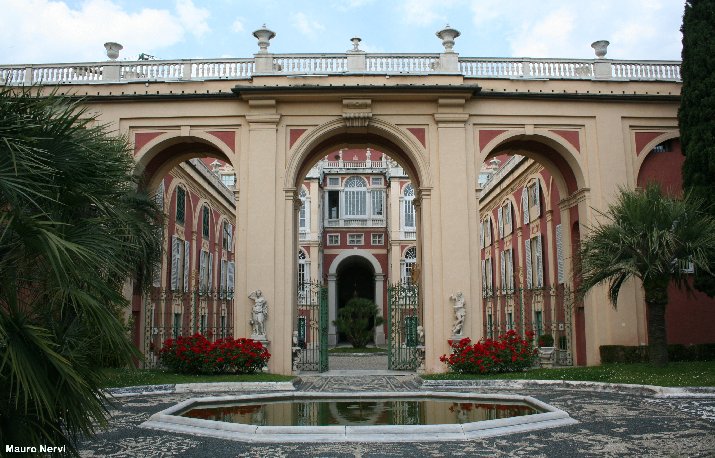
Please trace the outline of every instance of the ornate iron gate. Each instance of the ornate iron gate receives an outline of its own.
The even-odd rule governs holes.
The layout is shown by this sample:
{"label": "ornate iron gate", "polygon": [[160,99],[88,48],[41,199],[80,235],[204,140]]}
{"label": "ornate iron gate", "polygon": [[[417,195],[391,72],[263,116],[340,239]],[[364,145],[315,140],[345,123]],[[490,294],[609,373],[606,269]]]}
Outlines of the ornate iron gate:
{"label": "ornate iron gate", "polygon": [[144,312],[143,333],[142,338],[144,359],[143,368],[155,368],[160,365],[159,353],[166,339],[192,335],[198,333],[202,334],[212,341],[227,337],[233,337],[233,291],[200,291],[194,290],[186,292],[181,291],[161,290],[154,287],[151,292],[144,297],[143,308]]}
{"label": "ornate iron gate", "polygon": [[551,337],[555,350],[553,360],[556,365],[569,366],[574,365],[574,305],[578,299],[571,287],[560,284],[554,286],[536,289],[529,289],[517,288],[509,290],[483,290],[484,330],[484,336],[488,338],[494,338],[512,329],[524,336],[526,331],[532,331],[535,335],[535,339],[546,335]]}
{"label": "ornate iron gate", "polygon": [[324,372],[328,370],[328,323],[327,288],[318,282],[306,282],[299,285],[298,294],[297,344],[301,349],[299,358],[295,367],[300,370]]}
{"label": "ornate iron gate", "polygon": [[423,348],[422,335],[421,331],[422,315],[419,303],[419,290],[418,286],[408,281],[402,281],[389,285],[388,290],[388,366],[389,370],[416,370],[420,363],[420,352]]}

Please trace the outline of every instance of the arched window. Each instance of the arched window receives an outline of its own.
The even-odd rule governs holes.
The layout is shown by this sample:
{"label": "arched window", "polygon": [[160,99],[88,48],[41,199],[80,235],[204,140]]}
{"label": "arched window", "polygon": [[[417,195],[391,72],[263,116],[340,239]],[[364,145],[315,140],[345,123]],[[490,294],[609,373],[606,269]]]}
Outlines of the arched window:
{"label": "arched window", "polygon": [[298,293],[299,303],[305,304],[308,296],[310,277],[310,262],[305,251],[299,248],[298,255]]}
{"label": "arched window", "polygon": [[413,246],[404,251],[404,257],[401,262],[402,266],[402,270],[401,274],[402,281],[407,282],[411,282],[412,278],[412,272],[415,265],[417,261],[417,254],[416,247]]}
{"label": "arched window", "polygon": [[202,208],[202,235],[204,239],[209,239],[210,231],[210,211],[208,206],[204,205]]}
{"label": "arched window", "polygon": [[301,205],[299,213],[299,228],[300,232],[310,232],[310,224],[309,220],[310,214],[310,199],[306,189],[302,187],[300,192],[299,197],[301,201]]}
{"label": "arched window", "polygon": [[184,188],[179,185],[176,189],[176,209],[175,218],[177,223],[183,224],[185,220],[186,196],[186,192]]}
{"label": "arched window", "polygon": [[353,176],[348,178],[345,182],[344,198],[345,204],[345,215],[348,217],[367,217],[367,185],[364,179],[356,176]]}
{"label": "arched window", "polygon": [[415,231],[415,211],[413,203],[415,195],[414,187],[410,184],[407,184],[403,189],[401,214],[402,218],[402,231]]}

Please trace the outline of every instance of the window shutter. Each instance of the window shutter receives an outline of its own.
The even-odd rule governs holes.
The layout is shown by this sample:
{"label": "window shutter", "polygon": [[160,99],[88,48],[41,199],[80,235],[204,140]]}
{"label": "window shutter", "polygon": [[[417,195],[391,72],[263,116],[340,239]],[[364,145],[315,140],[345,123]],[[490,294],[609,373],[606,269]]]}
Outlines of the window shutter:
{"label": "window shutter", "polygon": [[535,213],[534,217],[539,217],[540,215],[540,184],[539,180],[536,180],[535,187],[535,204],[534,202],[535,209]]}
{"label": "window shutter", "polygon": [[504,238],[504,228],[503,211],[503,207],[500,206],[498,209],[498,233],[500,238]]}
{"label": "window shutter", "polygon": [[233,226],[230,222],[228,225],[228,244],[227,251],[231,252],[232,250],[233,252]]}
{"label": "window shutter", "polygon": [[211,290],[213,285],[212,283],[213,279],[213,253],[209,253],[208,275],[208,289]]}
{"label": "window shutter", "polygon": [[226,290],[226,286],[227,282],[226,283],[227,269],[227,261],[225,260],[221,260],[220,265],[220,297],[225,297]]}
{"label": "window shutter", "polygon": [[231,295],[232,297],[235,284],[234,277],[235,264],[234,262],[230,262],[228,263],[227,274],[227,290],[231,292],[230,297]]}
{"label": "window shutter", "polygon": [[183,282],[184,292],[189,292],[189,283],[190,269],[191,271],[190,264],[190,241],[184,241],[185,248],[184,255],[184,275]]}
{"label": "window shutter", "polygon": [[530,219],[529,216],[529,206],[528,191],[528,187],[525,186],[522,191],[522,204],[523,218],[523,222],[524,224],[528,224]]}
{"label": "window shutter", "polygon": [[207,272],[206,257],[207,253],[203,250],[201,250],[199,260],[199,286],[200,290],[205,291],[207,288],[206,280]]}
{"label": "window shutter", "polygon": [[524,243],[525,245],[525,253],[526,281],[526,285],[527,289],[531,289],[533,287],[532,278],[531,250],[531,239],[526,239]]}
{"label": "window shutter", "polygon": [[562,225],[560,224],[555,227],[556,245],[557,267],[557,280],[559,284],[564,284],[564,263],[562,247]]}
{"label": "window shutter", "polygon": [[502,292],[504,292],[506,288],[506,270],[505,257],[505,253],[503,250],[500,254],[500,285]]}
{"label": "window shutter", "polygon": [[483,221],[481,225],[480,223],[480,245],[483,249],[485,246],[485,242],[484,225]]}
{"label": "window shutter", "polygon": [[535,249],[535,260],[537,272],[537,276],[536,287],[540,288],[544,286],[543,258],[542,243],[542,237],[540,234],[535,237],[536,246]]}
{"label": "window shutter", "polygon": [[482,293],[483,297],[486,297],[487,293],[486,288],[486,260],[484,259],[483,258],[481,266],[482,280]]}
{"label": "window shutter", "polygon": [[174,291],[178,290],[179,261],[180,251],[180,245],[181,241],[176,236],[172,236],[172,253],[171,276],[171,290]]}
{"label": "window shutter", "polygon": [[513,250],[509,250],[507,258],[508,266],[508,276],[507,280],[508,284],[508,288],[510,292],[514,290],[514,278],[513,255]]}

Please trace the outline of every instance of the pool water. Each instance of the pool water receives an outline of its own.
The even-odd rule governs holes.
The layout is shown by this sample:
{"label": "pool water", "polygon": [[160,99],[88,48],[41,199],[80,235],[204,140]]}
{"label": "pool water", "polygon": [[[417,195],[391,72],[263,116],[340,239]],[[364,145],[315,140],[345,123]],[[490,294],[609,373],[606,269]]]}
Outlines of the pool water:
{"label": "pool water", "polygon": [[392,398],[350,399],[299,399],[256,402],[235,402],[203,405],[191,408],[178,414],[185,417],[260,426],[318,426],[341,425],[349,426],[370,425],[429,425],[469,423],[530,415],[545,412],[527,403],[520,402],[456,399]]}

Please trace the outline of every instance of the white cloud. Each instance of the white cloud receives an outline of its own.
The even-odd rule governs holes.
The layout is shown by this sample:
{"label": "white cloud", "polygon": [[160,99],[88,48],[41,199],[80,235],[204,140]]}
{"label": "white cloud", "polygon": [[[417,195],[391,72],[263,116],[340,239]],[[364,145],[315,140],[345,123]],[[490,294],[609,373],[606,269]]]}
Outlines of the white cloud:
{"label": "white cloud", "polygon": [[406,23],[420,26],[437,25],[443,26],[449,22],[449,16],[445,13],[459,2],[456,0],[404,0],[400,8],[404,14],[403,19]]}
{"label": "white cloud", "polygon": [[206,22],[210,14],[209,10],[202,8],[197,8],[191,0],[177,0],[176,4],[176,8],[180,23],[194,36],[200,37],[211,30]]}
{"label": "white cloud", "polygon": [[315,36],[317,31],[324,30],[325,28],[321,23],[315,20],[310,19],[305,13],[301,12],[296,14],[294,20],[294,24],[298,29],[301,32],[305,35],[310,36]]}
{"label": "white cloud", "polygon": [[239,33],[244,31],[245,30],[244,23],[243,25],[244,19],[240,17],[234,20],[232,24],[232,30]]}
{"label": "white cloud", "polygon": [[106,60],[103,43],[113,41],[121,43],[124,47],[119,58],[133,59],[141,52],[169,58],[174,56],[160,56],[160,51],[183,41],[187,32],[197,36],[209,30],[206,21],[208,12],[194,7],[190,0],[179,0],[176,13],[165,9],[146,8],[134,11],[127,11],[120,5],[110,0],[89,0],[74,9],[61,1],[38,0],[4,2],[0,21],[0,53],[3,63],[27,63],[97,61]]}
{"label": "white cloud", "polygon": [[574,57],[574,48],[579,46],[573,38],[572,33],[575,27],[576,16],[573,11],[564,8],[552,12],[542,18],[535,18],[534,22],[524,22],[519,32],[509,39],[512,51],[515,56],[542,57]]}

